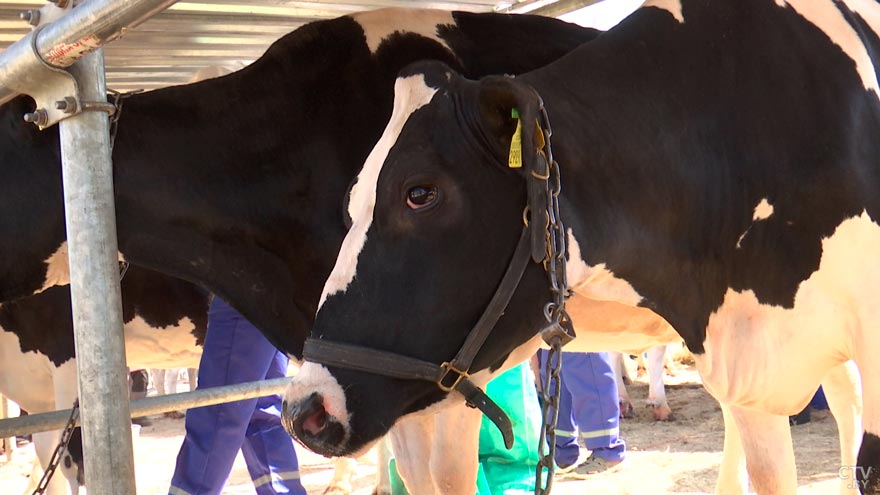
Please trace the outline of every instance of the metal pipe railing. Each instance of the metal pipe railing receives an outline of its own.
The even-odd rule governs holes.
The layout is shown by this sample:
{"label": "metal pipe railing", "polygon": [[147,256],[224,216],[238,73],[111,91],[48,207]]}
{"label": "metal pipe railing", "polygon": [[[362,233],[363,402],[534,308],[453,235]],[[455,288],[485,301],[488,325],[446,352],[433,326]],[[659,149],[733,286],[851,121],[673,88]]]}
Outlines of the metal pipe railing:
{"label": "metal pipe railing", "polygon": [[31,54],[34,49],[42,60],[55,67],[66,68],[86,54],[123,35],[127,30],[135,27],[162,10],[173,4],[178,0],[89,0],[75,7],[58,20],[30,33],[0,53],[0,104],[5,103],[21,92],[16,89],[25,86],[38,72],[38,65]]}
{"label": "metal pipe railing", "polygon": [[[130,416],[135,417],[157,414],[177,410],[218,404],[282,393],[292,378],[286,377],[281,378],[201,389],[191,392],[177,393],[131,401]],[[19,436],[46,431],[62,429],[70,417],[70,409],[46,413],[34,414],[22,417],[0,420],[0,437],[15,435]]]}

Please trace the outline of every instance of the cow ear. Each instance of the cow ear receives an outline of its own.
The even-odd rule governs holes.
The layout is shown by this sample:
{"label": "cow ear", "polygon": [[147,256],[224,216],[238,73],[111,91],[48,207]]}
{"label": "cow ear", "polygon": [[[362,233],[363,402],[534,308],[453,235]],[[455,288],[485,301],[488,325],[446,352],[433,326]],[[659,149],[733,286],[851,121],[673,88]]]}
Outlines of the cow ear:
{"label": "cow ear", "polygon": [[536,157],[538,149],[543,146],[543,137],[538,131],[538,119],[541,106],[541,99],[532,87],[513,78],[494,76],[481,79],[479,93],[480,123],[483,133],[491,142],[494,152],[505,167],[526,172],[534,170]]}
{"label": "cow ear", "polygon": [[[547,197],[547,181],[550,170],[544,148],[546,143],[540,117],[543,110],[543,104],[539,95],[531,86],[506,77],[494,77],[481,80],[480,96],[479,94],[482,132],[494,143],[495,153],[506,168],[515,170],[522,175],[526,183],[529,218],[537,218],[536,212],[546,213]],[[537,262],[543,261],[547,252],[545,222],[529,222],[532,259]]]}

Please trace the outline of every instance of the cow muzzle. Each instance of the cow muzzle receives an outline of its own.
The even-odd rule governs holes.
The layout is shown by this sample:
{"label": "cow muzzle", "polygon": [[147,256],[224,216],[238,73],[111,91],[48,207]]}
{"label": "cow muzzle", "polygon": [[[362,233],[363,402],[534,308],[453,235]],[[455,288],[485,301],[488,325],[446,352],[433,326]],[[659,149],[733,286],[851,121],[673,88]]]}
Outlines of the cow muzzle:
{"label": "cow muzzle", "polygon": [[325,456],[343,456],[348,450],[347,442],[350,437],[349,414],[346,408],[346,399],[342,388],[325,367],[314,363],[305,363],[298,374],[290,384],[284,394],[282,405],[282,424],[290,435],[310,450]]}
{"label": "cow muzzle", "polygon": [[346,450],[343,444],[347,436],[345,427],[328,413],[324,403],[324,397],[318,393],[313,393],[305,399],[292,403],[283,400],[283,423],[285,428],[292,437],[311,450],[325,456],[337,456]]}

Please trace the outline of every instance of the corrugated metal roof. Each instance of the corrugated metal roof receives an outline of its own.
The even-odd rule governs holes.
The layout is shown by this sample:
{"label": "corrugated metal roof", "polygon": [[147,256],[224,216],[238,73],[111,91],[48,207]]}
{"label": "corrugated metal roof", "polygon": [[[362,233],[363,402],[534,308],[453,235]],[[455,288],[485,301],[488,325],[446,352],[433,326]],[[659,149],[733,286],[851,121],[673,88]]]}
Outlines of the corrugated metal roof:
{"label": "corrugated metal roof", "polygon": [[[181,1],[125,35],[122,39],[110,44],[105,50],[108,87],[122,91],[140,88],[149,89],[187,82],[199,68],[216,65],[234,68],[243,66],[258,58],[273,41],[307,22],[340,16],[348,13],[385,7],[416,7],[474,11],[516,11],[519,6],[524,12],[556,0],[529,0],[500,2],[496,0],[319,0],[305,1],[283,0],[206,0],[202,2]],[[45,6],[44,0],[0,0],[0,48],[4,48],[24,36],[32,27],[18,16],[20,12]]]}

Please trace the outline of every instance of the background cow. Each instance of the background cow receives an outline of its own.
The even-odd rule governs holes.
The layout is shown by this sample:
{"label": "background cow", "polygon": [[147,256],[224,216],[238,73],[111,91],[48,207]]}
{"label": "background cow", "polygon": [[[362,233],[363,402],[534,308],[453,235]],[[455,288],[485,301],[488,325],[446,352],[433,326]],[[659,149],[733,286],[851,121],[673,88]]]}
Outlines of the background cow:
{"label": "background cow", "polygon": [[[70,407],[77,395],[76,365],[69,286],[51,287],[40,294],[0,305],[0,393],[14,401],[31,413],[47,412]],[[207,313],[210,296],[206,291],[192,284],[131,265],[121,283],[127,364],[133,369],[152,367],[194,367],[198,365],[207,326]],[[75,461],[65,460],[62,470],[68,483],[61,476],[54,477],[48,486],[50,495],[65,494],[69,482],[74,494],[83,477],[76,470],[82,455],[76,455],[77,448],[71,448]],[[59,430],[33,434],[34,446],[40,464],[46,467],[60,437]],[[38,481],[42,471],[35,466],[32,482]]]}
{"label": "background cow", "polygon": [[[536,156],[540,93],[551,116],[556,155],[563,166],[563,193],[559,198],[567,228],[571,318],[591,339],[624,327],[645,345],[668,343],[677,330],[693,353],[707,389],[723,404],[728,443],[744,448],[753,484],[759,493],[794,494],[796,482],[787,415],[800,411],[829,372],[841,371],[848,358],[856,361],[863,376],[865,430],[858,460],[858,482],[864,493],[880,493],[880,372],[877,361],[880,285],[880,194],[880,106],[873,55],[880,52],[880,6],[873,2],[816,0],[715,2],[655,0],[603,36],[556,63],[520,77],[469,81],[439,64],[420,64],[403,71],[396,84],[395,110],[385,132],[368,159],[350,196],[351,227],[324,290],[312,337],[326,345],[334,341],[398,353],[439,365],[454,356],[507,268],[521,231],[527,189],[547,174]],[[462,404],[429,381],[396,379],[307,362],[287,393],[289,424],[300,439],[318,451],[358,451],[402,417]],[[529,265],[508,307],[471,368],[471,379],[480,384],[537,348],[549,289],[541,264]],[[523,170],[507,168],[514,136],[522,141]],[[471,432],[469,413],[458,407],[451,421],[459,431]],[[460,491],[472,489],[472,480],[463,480]]]}

